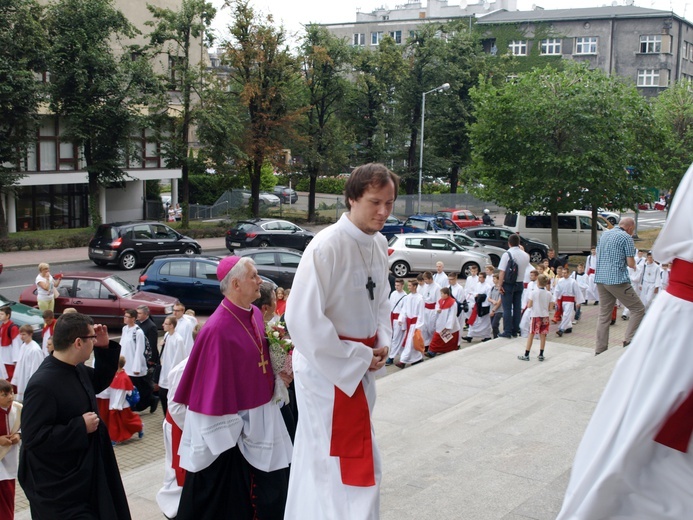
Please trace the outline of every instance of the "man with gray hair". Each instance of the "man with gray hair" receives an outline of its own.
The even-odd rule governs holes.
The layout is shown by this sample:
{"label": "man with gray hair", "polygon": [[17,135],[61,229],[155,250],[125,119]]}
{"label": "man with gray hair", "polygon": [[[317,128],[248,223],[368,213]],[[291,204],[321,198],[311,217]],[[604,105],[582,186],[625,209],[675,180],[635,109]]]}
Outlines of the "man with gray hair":
{"label": "man with gray hair", "polygon": [[630,310],[631,316],[625,335],[623,344],[624,348],[630,343],[645,313],[645,307],[632,285],[628,271],[628,267],[635,269],[635,258],[636,249],[632,236],[635,229],[635,222],[633,218],[628,217],[621,219],[618,226],[603,233],[597,245],[595,282],[599,298],[599,315],[596,340],[595,355],[602,353],[608,349],[609,329],[612,313],[617,300]]}
{"label": "man with gray hair", "polygon": [[291,460],[292,444],[278,406],[272,399],[275,379],[270,362],[269,351],[261,311],[251,304],[260,296],[261,279],[252,259],[229,256],[220,261],[217,274],[224,299],[207,321],[197,337],[173,401],[188,407],[179,450],[180,466],[187,471],[177,518],[181,520],[229,518],[250,519],[283,519],[288,483],[287,468]]}

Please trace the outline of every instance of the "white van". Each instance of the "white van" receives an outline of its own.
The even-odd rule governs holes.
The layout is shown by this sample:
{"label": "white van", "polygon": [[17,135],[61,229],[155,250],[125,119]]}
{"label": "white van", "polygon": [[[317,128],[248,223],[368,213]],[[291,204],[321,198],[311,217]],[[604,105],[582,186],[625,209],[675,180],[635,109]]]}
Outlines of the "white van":
{"label": "white van", "polygon": [[[562,213],[558,215],[558,234],[560,254],[571,254],[582,253],[589,254],[592,244],[591,238],[592,220],[592,215],[590,211],[576,210],[569,213]],[[550,215],[544,214],[523,215],[519,214],[506,214],[504,225],[523,236],[551,244],[551,220]],[[608,225],[607,221],[598,215],[597,241]]]}

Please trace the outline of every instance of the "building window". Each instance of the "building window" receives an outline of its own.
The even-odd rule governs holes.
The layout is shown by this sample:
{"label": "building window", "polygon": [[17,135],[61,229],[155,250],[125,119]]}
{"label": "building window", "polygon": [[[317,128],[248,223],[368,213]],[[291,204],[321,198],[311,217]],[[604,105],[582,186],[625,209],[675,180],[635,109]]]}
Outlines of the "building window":
{"label": "building window", "polygon": [[383,32],[371,32],[371,45],[378,45],[382,39],[383,35]]}
{"label": "building window", "polygon": [[552,39],[545,39],[541,41],[541,55],[561,55],[561,39],[550,38]]}
{"label": "building window", "polygon": [[640,53],[661,53],[662,47],[662,40],[661,35],[645,35],[640,37]]}
{"label": "building window", "polygon": [[597,37],[577,37],[575,41],[575,54],[579,55],[592,54],[597,54]]}
{"label": "building window", "polygon": [[182,75],[181,71],[182,63],[182,57],[169,55],[169,82],[168,89],[174,91],[179,91],[182,81]]}
{"label": "building window", "polygon": [[353,36],[353,45],[356,46],[364,46],[365,44],[365,33],[354,33]]}
{"label": "building window", "polygon": [[527,40],[514,40],[509,43],[508,47],[511,54],[517,56],[527,56]]}
{"label": "building window", "polygon": [[394,43],[401,44],[402,42],[402,32],[403,31],[400,30],[396,31],[391,31],[388,33],[391,38],[396,42]]}
{"label": "building window", "polygon": [[660,87],[660,71],[655,69],[644,69],[638,70],[637,87]]}

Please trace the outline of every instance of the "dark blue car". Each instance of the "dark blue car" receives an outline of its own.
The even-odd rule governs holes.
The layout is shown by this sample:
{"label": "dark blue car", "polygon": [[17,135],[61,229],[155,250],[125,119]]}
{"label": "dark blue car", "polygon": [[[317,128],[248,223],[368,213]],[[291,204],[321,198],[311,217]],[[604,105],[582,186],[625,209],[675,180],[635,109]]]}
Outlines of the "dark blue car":
{"label": "dark blue car", "polygon": [[433,215],[422,215],[411,215],[406,221],[402,221],[393,216],[388,217],[386,223],[381,232],[389,240],[393,235],[408,233],[428,233],[440,231],[459,231],[460,229],[451,219]]}

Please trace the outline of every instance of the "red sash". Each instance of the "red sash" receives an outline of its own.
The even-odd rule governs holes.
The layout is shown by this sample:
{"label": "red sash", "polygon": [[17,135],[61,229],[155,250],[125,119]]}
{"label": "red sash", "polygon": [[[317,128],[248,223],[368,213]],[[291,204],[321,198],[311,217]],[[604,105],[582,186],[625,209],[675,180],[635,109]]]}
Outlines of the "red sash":
{"label": "red sash", "polygon": [[424,305],[425,309],[434,310],[435,310],[435,304],[433,303],[425,303]]}
{"label": "red sash", "polygon": [[404,339],[402,344],[406,346],[406,343],[411,325],[416,324],[417,322],[417,317],[412,317],[414,318],[406,318],[406,330]]}
{"label": "red sash", "polygon": [[553,324],[554,323],[558,323],[562,320],[563,310],[562,305],[563,297],[561,297],[556,300],[556,308],[554,316],[552,319]]}
{"label": "red sash", "polygon": [[397,313],[391,312],[390,318],[391,316],[391,321],[396,321],[399,317],[399,313]]}
{"label": "red sash", "polygon": [[523,282],[523,289],[527,289],[528,285],[528,282]]}
{"label": "red sash", "polygon": [[575,302],[575,297],[573,296],[562,296],[561,298],[562,302]]}
{"label": "red sash", "polygon": [[180,457],[178,453],[179,448],[182,437],[182,431],[172,418],[168,410],[164,419],[171,425],[172,431],[172,458],[171,467],[174,469],[178,486],[183,487],[185,480],[186,470],[180,467]]}
{"label": "red sash", "polygon": [[[693,389],[691,389],[686,398],[666,419],[659,431],[654,438],[656,442],[685,453],[687,453],[691,438],[693,434]],[[666,291],[674,296],[693,303],[693,264],[680,259],[675,259],[671,267],[670,282]]]}
{"label": "red sash", "polygon": [[[335,386],[330,455],[339,457],[342,482],[347,485],[363,487],[375,486],[375,477],[369,406],[362,383],[360,381],[352,397],[350,397]],[[359,342],[371,348],[375,347],[377,335],[369,338],[360,339],[338,336],[343,340]]]}
{"label": "red sash", "polygon": [[595,273],[596,272],[595,269],[590,267],[589,269],[588,267],[587,274],[588,276]]}
{"label": "red sash", "polygon": [[475,325],[474,324],[477,318],[477,307],[476,303],[472,306],[472,310],[470,316],[467,321],[469,326]]}

